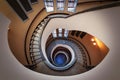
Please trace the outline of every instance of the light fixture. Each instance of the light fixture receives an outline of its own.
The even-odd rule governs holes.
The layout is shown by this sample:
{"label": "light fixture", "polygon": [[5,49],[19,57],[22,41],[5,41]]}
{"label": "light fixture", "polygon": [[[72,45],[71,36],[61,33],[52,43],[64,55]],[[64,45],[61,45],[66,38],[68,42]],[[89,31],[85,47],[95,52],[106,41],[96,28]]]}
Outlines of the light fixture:
{"label": "light fixture", "polygon": [[95,41],[92,37],[91,41],[94,42]]}
{"label": "light fixture", "polygon": [[91,40],[93,43],[93,45],[97,45],[97,44],[94,38],[91,39]]}
{"label": "light fixture", "polygon": [[95,41],[93,44],[93,45],[97,45]]}

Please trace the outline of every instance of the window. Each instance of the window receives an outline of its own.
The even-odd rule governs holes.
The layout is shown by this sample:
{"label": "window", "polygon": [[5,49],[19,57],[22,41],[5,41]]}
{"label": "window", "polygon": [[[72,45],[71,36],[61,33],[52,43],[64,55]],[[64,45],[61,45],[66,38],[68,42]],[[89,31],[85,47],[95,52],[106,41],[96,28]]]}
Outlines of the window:
{"label": "window", "polygon": [[64,37],[68,37],[68,35],[69,31],[65,29],[64,33]]}
{"label": "window", "polygon": [[44,0],[46,11],[49,12],[54,11],[54,9],[53,0]]}
{"label": "window", "polygon": [[27,12],[32,10],[32,8],[28,0],[19,0],[22,5]]}
{"label": "window", "polygon": [[73,30],[71,33],[72,36],[74,36],[76,31]]}
{"label": "window", "polygon": [[71,12],[75,12],[76,7],[77,3],[77,0],[68,0],[68,11]]}
{"label": "window", "polygon": [[59,32],[58,35],[60,37],[62,37],[62,28],[59,28],[58,31]]}
{"label": "window", "polygon": [[64,10],[64,8],[65,0],[57,0],[57,10]]}
{"label": "window", "polygon": [[78,37],[79,36],[81,32],[79,31],[76,32],[76,37]]}
{"label": "window", "polygon": [[87,33],[86,32],[82,32],[80,36],[82,39]]}
{"label": "window", "polygon": [[38,0],[31,0],[29,1],[33,4],[38,2]]}
{"label": "window", "polygon": [[28,19],[28,17],[21,6],[20,5],[17,0],[7,0],[7,1],[9,4],[17,14],[20,18],[24,21]]}
{"label": "window", "polygon": [[57,33],[55,29],[52,33],[53,37],[56,38],[57,37]]}
{"label": "window", "polygon": [[65,29],[59,28],[55,30],[52,32],[52,35],[54,38],[59,37],[66,37],[67,39],[69,32],[69,31]]}

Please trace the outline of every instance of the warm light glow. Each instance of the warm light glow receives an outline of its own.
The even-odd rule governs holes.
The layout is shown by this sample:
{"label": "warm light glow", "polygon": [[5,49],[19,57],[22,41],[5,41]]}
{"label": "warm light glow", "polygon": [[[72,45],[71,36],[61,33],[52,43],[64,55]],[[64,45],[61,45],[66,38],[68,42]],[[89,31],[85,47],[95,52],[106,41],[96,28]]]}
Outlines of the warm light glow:
{"label": "warm light glow", "polygon": [[94,38],[91,39],[91,40],[93,43],[93,45],[97,45],[97,44]]}
{"label": "warm light glow", "polygon": [[103,42],[96,38],[95,39],[95,40],[100,49],[105,49],[106,48]]}
{"label": "warm light glow", "polygon": [[109,51],[109,48],[101,41],[97,38],[95,38],[95,40],[97,44],[97,45],[101,51],[102,53],[102,54],[106,55]]}
{"label": "warm light glow", "polygon": [[91,40],[92,42],[95,41],[93,38]]}
{"label": "warm light glow", "polygon": [[96,45],[95,41],[93,44],[94,45]]}

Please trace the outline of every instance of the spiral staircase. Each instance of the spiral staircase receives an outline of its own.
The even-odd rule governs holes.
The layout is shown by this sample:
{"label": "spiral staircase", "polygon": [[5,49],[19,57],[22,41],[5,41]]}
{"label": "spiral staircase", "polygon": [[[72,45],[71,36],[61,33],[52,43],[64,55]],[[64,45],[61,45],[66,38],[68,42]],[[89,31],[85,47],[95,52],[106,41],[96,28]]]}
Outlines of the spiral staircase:
{"label": "spiral staircase", "polygon": [[[28,61],[32,64],[25,66],[27,67],[37,72],[38,72],[50,75],[66,76],[71,75],[79,74],[87,71],[95,67],[95,66],[91,64],[91,59],[88,51],[84,45],[84,44],[81,43],[81,41],[75,39],[74,37],[78,37],[79,39],[83,39],[87,34],[86,32],[78,31],[72,30],[74,31],[69,31],[68,36],[66,37],[62,36],[59,36],[59,28],[55,30],[57,31],[56,35],[58,36],[54,37],[55,36],[51,33],[46,43],[46,54],[44,55],[43,51],[42,53],[42,48],[41,41],[42,35],[46,26],[49,22],[51,19],[58,18],[68,18],[72,16],[68,13],[57,13],[55,14],[51,14],[46,16],[46,17],[42,19],[35,29],[34,29],[32,34],[31,35],[30,41],[28,42],[29,44],[29,49],[26,49],[29,54],[31,54],[26,57],[30,57],[31,61],[30,60]],[[55,64],[54,60],[55,59],[52,55],[52,58],[51,55],[56,54],[58,55],[60,53],[53,53],[52,49],[54,49],[57,45],[61,45],[60,47],[64,46],[65,45],[69,46],[73,49],[72,53],[74,54],[74,57],[73,59],[69,58],[67,64],[61,67],[55,66],[58,64]],[[72,54],[68,56],[65,52],[66,57],[71,57],[73,56]],[[64,35],[64,33],[65,29],[63,29],[62,35]],[[77,69],[79,65],[79,67],[81,68]],[[99,6],[98,9],[100,8]],[[85,12],[87,11],[86,9]],[[29,32],[27,35],[28,36]],[[54,59],[52,59],[53,57]],[[94,11],[94,8],[93,9]],[[89,12],[89,9],[88,10]],[[58,50],[59,52],[59,49]]]}
{"label": "spiral staircase", "polygon": [[[94,67],[90,65],[92,64],[91,63],[89,54],[87,50],[83,44],[81,44],[81,42],[74,39],[74,35],[75,36],[81,38],[81,39],[84,38],[87,33],[79,31],[68,31],[70,32],[66,34],[69,35],[65,37],[63,36],[60,39],[59,36],[55,38],[54,37],[51,33],[52,37],[50,39],[48,36],[48,41],[46,43],[46,54],[53,53],[50,51],[57,45],[65,45],[70,46],[73,50],[74,56],[74,60],[70,63],[72,64],[69,64],[66,68],[64,67],[60,69],[59,67],[54,66],[50,66],[50,64],[45,63],[45,59],[43,54],[42,52],[41,45],[42,47],[41,42],[42,34],[44,30],[44,29],[49,21],[53,18],[65,18],[69,15],[67,14],[58,14],[54,15],[49,15],[42,20],[34,30],[33,32],[30,40],[29,51],[32,64],[28,66],[25,67],[27,67],[38,72],[53,75],[73,75],[82,73]],[[60,70],[59,69],[63,71],[63,70],[67,69],[69,70],[64,71],[64,73],[62,74],[58,71],[56,70]],[[73,66],[74,64],[74,69],[71,69],[72,72],[70,72],[69,67],[70,69],[72,65]],[[62,36],[63,34],[64,36],[65,29],[62,30]],[[79,72],[77,68],[78,66],[80,67],[81,65],[81,68],[79,68]],[[59,35],[59,33],[57,32],[56,35]],[[70,35],[73,36],[73,38],[69,36]],[[72,57],[72,55],[70,56],[66,56],[68,57]],[[44,66],[47,65],[48,67]],[[45,67],[44,68],[44,69],[41,68]],[[57,31],[58,31],[59,30],[55,30]],[[76,71],[75,69],[76,67]],[[46,71],[47,69],[47,73]],[[52,69],[54,70],[51,70]]]}
{"label": "spiral staircase", "polygon": [[[13,80],[17,79],[19,80],[24,79],[28,80],[35,79],[41,79],[45,80],[49,78],[53,79],[62,79],[61,75],[65,80],[64,76],[71,80],[75,79],[84,79],[84,75],[83,77],[80,76],[79,78],[79,74],[87,71],[90,70],[96,66],[97,65],[92,65],[91,60],[88,49],[86,47],[80,40],[83,40],[88,35],[90,35],[86,32],[84,32],[84,28],[82,31],[76,30],[68,30],[69,32],[67,37],[62,36],[62,37],[58,36],[59,34],[59,33],[58,29],[61,27],[58,27],[54,30],[58,31],[56,34],[58,37],[54,37],[51,32],[47,38],[47,40],[45,44],[46,58],[42,48],[43,46],[41,45],[43,41],[42,40],[43,36],[44,38],[44,31],[46,28],[46,27],[51,20],[57,18],[63,18],[65,19],[78,14],[96,10],[98,9],[103,9],[105,5],[104,5],[93,8],[91,8],[81,11],[79,11],[75,13],[63,12],[63,13],[56,12],[53,14],[54,13],[49,13],[41,20],[39,20],[37,26],[29,26],[28,31],[26,35],[25,42],[26,43],[24,47],[25,47],[25,55],[28,62],[28,65],[23,65],[26,67],[30,69],[32,69],[30,70],[29,70],[25,68],[16,61],[13,61],[15,60],[13,56],[8,54],[5,54],[5,56],[9,56],[8,58],[2,66],[1,64],[1,72],[3,76],[1,78],[6,80],[10,80],[8,78],[9,78]],[[104,37],[99,36],[99,32],[98,33],[97,31],[96,36],[98,36],[105,42],[110,49],[111,50],[110,53],[116,52],[112,49],[111,44],[113,44],[114,43],[109,44],[109,42],[105,35],[102,36]],[[66,57],[66,60],[65,57],[66,63],[63,62],[63,66],[59,66],[58,63],[57,61],[56,63],[56,56],[60,57],[59,56],[58,54],[63,54],[61,55]],[[0,48],[1,52],[6,53],[11,53],[11,51],[9,49],[8,44],[5,44],[5,46],[1,47]],[[16,65],[17,66],[11,71],[13,72],[11,75],[9,72],[11,70],[5,67],[6,64],[5,63],[10,63],[8,62],[9,60],[11,63],[10,67],[11,65],[11,69],[13,66],[12,65]],[[0,31],[1,33],[1,35],[5,33],[4,37],[5,36],[7,36],[7,27],[6,28],[5,26],[6,30],[2,28]],[[7,37],[5,38],[2,36],[0,36],[2,42],[1,45],[4,45],[3,43],[7,43]],[[108,4],[107,7],[108,9],[114,6],[118,6],[118,3],[111,3],[113,4]],[[69,46],[68,49],[71,48],[73,49],[71,55],[67,54],[70,52],[67,50],[64,45]],[[3,68],[8,69],[4,71],[8,72],[8,77],[5,78],[4,74],[6,73],[2,70]],[[15,74],[18,76],[13,78],[10,78],[10,75],[13,77],[13,75],[16,71],[17,72],[20,74]],[[71,59],[72,58],[67,58],[67,57],[71,57],[72,53],[74,53],[74,58],[73,63]],[[92,80],[91,76],[94,76],[89,74],[86,80]],[[34,76],[31,70],[38,72],[41,74],[35,73],[34,72],[35,76]],[[69,78],[67,76],[75,75],[77,74],[78,76],[73,77]],[[3,63],[2,61],[4,56],[0,56],[0,61]],[[39,15],[46,9],[44,9],[39,12],[42,12],[38,14],[37,17],[39,17]],[[64,35],[65,28],[61,28],[63,29],[62,35]],[[100,67],[95,68],[95,70],[96,71],[97,71],[96,75],[99,76],[98,72],[96,69]],[[8,50],[5,51],[4,48],[5,47],[6,45]],[[67,67],[65,67],[66,65],[70,63],[71,60],[71,64]],[[89,32],[89,30],[87,31],[93,35],[94,31],[92,34],[92,30]],[[115,32],[114,35],[119,35],[113,30]],[[115,69],[115,71],[119,73],[119,71]],[[23,71],[25,73],[19,73],[19,72]],[[62,50],[64,51],[60,52],[58,51],[60,50]],[[111,75],[115,77],[117,74],[116,72],[116,75]],[[81,4],[85,4],[84,1],[83,3],[79,3]],[[47,62],[48,59],[51,62]],[[30,78],[29,78],[25,76],[30,76]],[[6,39],[5,40],[4,42],[2,39]],[[58,50],[55,54],[54,52]],[[54,75],[52,78],[51,75]],[[1,20],[3,23],[5,22]],[[35,20],[32,21],[35,22]],[[4,25],[7,26],[8,26],[9,25]],[[32,29],[32,30],[30,29],[31,27]],[[103,32],[105,32],[104,29]],[[110,42],[112,42],[111,39]],[[66,49],[65,51],[64,49],[62,48]],[[12,61],[14,62],[13,64]],[[50,56],[49,54],[50,52]],[[47,77],[46,75],[47,73]]]}

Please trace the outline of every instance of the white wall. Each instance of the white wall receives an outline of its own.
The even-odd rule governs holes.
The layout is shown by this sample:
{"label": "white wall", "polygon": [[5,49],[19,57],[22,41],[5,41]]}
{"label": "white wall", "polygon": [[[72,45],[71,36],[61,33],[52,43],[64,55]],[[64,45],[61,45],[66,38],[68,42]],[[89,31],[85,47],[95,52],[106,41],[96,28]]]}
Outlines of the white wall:
{"label": "white wall", "polygon": [[76,15],[67,19],[62,19],[56,18],[50,21],[50,22],[47,26],[47,28],[46,28],[42,38],[42,44],[43,48],[41,49],[44,49],[45,44],[43,42],[47,40],[46,38],[53,29],[58,26],[62,27],[66,27],[70,29],[76,29],[85,31],[95,36],[104,42],[110,49],[110,51],[106,57],[98,66],[91,70],[82,74],[74,76],[66,77],[51,76],[45,75],[35,72],[32,71],[22,66],[13,55],[10,50],[8,46],[7,35],[7,29],[9,25],[10,21],[5,17],[1,14],[0,15],[0,80],[49,80],[72,80],[120,80],[120,75],[119,77],[120,71],[120,61],[119,63],[120,57],[119,59],[120,55],[119,51],[120,45],[119,43],[120,39],[119,35],[120,25],[120,7],[115,7],[113,8],[105,9],[97,11],[81,14]]}

